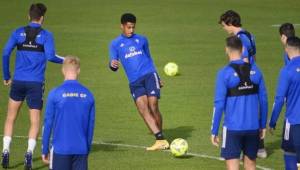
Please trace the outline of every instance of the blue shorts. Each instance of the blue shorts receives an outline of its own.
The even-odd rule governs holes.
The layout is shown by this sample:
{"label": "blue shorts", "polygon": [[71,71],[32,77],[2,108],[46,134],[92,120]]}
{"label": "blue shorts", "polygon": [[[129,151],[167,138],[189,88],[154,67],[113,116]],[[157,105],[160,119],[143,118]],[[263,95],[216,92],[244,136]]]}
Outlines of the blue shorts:
{"label": "blue shorts", "polygon": [[228,131],[226,127],[223,127],[223,135],[222,142],[221,157],[222,157],[227,160],[232,159],[240,159],[241,152],[243,151],[243,154],[247,156],[252,160],[256,159],[259,146],[259,130],[249,130],[241,131],[229,130]]}
{"label": "blue shorts", "polygon": [[53,159],[50,165],[50,170],[52,167],[52,170],[87,170],[88,168],[88,155],[63,155],[54,153],[53,155]]}
{"label": "blue shorts", "polygon": [[300,124],[292,125],[286,120],[284,124],[282,139],[282,143],[281,147],[285,152],[296,153],[297,158],[297,162],[300,163]]}
{"label": "blue shorts", "polygon": [[18,81],[14,80],[12,83],[10,91],[10,98],[14,100],[15,101],[24,101],[25,97],[26,98],[27,104],[30,109],[35,109],[42,110],[43,103],[44,83],[34,82]]}
{"label": "blue shorts", "polygon": [[154,73],[150,73],[143,76],[137,80],[129,84],[131,94],[134,100],[136,101],[138,97],[145,95],[150,96],[154,96],[158,98],[159,100],[160,96],[160,81],[158,76],[157,73],[153,72]]}

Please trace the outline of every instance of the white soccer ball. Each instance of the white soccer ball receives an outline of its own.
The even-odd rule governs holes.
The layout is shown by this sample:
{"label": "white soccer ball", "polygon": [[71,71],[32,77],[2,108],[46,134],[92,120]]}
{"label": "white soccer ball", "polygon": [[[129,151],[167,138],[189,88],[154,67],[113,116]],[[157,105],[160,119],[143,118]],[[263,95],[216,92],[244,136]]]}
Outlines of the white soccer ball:
{"label": "white soccer ball", "polygon": [[166,75],[171,76],[176,76],[174,75],[178,74],[178,65],[177,64],[173,62],[170,62],[166,64],[164,68],[164,71]]}
{"label": "white soccer ball", "polygon": [[188,149],[188,144],[186,140],[181,138],[176,138],[178,139],[173,140],[170,146],[170,150],[173,155],[173,156],[178,157],[184,156],[187,153]]}

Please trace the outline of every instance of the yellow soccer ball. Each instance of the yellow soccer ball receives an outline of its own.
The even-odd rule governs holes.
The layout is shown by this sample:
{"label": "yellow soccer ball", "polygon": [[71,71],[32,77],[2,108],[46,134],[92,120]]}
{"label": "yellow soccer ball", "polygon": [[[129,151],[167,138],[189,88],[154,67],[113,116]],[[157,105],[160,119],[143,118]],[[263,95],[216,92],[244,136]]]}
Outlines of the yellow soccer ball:
{"label": "yellow soccer ball", "polygon": [[181,138],[176,138],[178,139],[173,140],[170,146],[170,150],[173,156],[178,157],[180,157],[186,155],[186,154],[188,150],[188,144],[186,140]]}
{"label": "yellow soccer ball", "polygon": [[164,68],[164,71],[166,75],[170,76],[174,76],[178,74],[178,65],[177,64],[173,62],[170,62],[166,64]]}

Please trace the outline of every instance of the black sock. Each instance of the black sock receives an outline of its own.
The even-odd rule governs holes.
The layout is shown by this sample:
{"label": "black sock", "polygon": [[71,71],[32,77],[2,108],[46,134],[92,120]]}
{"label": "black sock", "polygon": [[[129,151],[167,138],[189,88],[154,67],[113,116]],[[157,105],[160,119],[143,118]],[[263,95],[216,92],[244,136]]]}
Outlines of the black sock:
{"label": "black sock", "polygon": [[155,134],[156,141],[157,140],[164,140],[164,137],[161,131]]}

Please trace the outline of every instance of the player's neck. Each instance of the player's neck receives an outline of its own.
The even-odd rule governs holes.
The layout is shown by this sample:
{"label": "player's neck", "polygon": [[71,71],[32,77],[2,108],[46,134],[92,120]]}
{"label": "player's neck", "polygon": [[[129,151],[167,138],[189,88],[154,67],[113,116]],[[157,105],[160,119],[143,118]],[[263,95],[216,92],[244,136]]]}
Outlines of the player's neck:
{"label": "player's neck", "polygon": [[298,52],[294,52],[296,53],[292,53],[288,54],[289,58],[291,59],[298,58],[300,55],[300,53]]}
{"label": "player's neck", "polygon": [[73,74],[69,73],[70,74],[65,74],[65,81],[68,80],[77,80],[78,75],[77,74]]}
{"label": "player's neck", "polygon": [[239,53],[233,53],[229,55],[229,59],[230,61],[234,61],[241,60],[241,54]]}
{"label": "player's neck", "polygon": [[234,35],[238,35],[236,34],[242,30],[242,28],[240,27],[233,27],[233,31]]}

